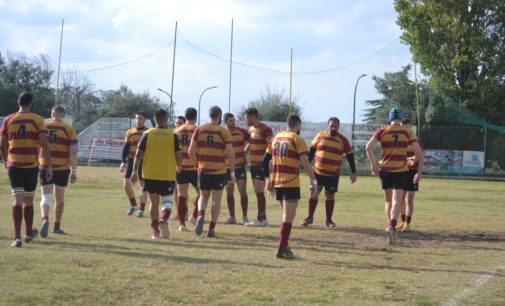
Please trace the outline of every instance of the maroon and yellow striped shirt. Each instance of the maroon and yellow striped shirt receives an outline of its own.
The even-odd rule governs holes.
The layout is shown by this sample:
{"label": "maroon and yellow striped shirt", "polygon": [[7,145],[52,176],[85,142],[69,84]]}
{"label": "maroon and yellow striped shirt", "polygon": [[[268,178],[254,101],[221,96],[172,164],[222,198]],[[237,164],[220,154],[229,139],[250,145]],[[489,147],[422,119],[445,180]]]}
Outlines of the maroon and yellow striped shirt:
{"label": "maroon and yellow striped shirt", "polygon": [[320,131],[314,138],[310,146],[316,149],[315,158],[315,172],[320,175],[333,176],[339,175],[342,162],[342,158],[343,154],[352,154],[352,149],[349,142],[346,137],[339,133],[335,136],[331,136],[325,131]]}
{"label": "maroon and yellow striped shirt", "polygon": [[199,173],[214,174],[226,174],[226,165],[225,148],[226,144],[231,144],[232,140],[230,132],[226,129],[218,125],[209,123],[198,127],[193,134],[192,141],[196,141],[196,150],[198,169]]}
{"label": "maroon and yellow striped shirt", "polygon": [[182,156],[181,169],[187,171],[196,171],[196,165],[189,157],[188,151],[191,140],[195,130],[196,130],[196,126],[192,124],[183,124],[177,128],[175,132],[178,136],[181,148]]}
{"label": "maroon and yellow striped shirt", "polygon": [[413,143],[417,138],[410,128],[408,128],[398,125],[391,125],[386,127],[380,128],[373,135],[381,142],[382,154],[379,163],[380,171],[389,172],[404,172],[408,171],[407,160],[406,162],[407,154],[407,149],[408,145]]}
{"label": "maroon and yellow striped shirt", "polygon": [[257,127],[251,127],[250,132],[250,137],[249,141],[250,147],[250,161],[251,165],[259,165],[266,150],[268,146],[268,143],[266,139],[273,135],[272,129],[264,123],[260,122]]}
{"label": "maroon and yellow striped shirt", "polygon": [[308,155],[308,151],[306,143],[300,136],[293,132],[289,131],[284,131],[277,134],[273,139],[266,152],[272,155],[272,182],[274,188],[293,188],[300,187],[299,173],[300,161],[300,156],[304,155]]}
{"label": "maroon and yellow striped shirt", "polygon": [[47,133],[47,129],[45,124],[43,118],[33,113],[16,112],[6,117],[0,130],[2,137],[7,137],[9,149],[8,147],[7,166],[9,167],[26,168],[34,168],[38,166],[38,157],[39,135],[41,133]]}
{"label": "maroon and yellow striped shirt", "polygon": [[239,127],[232,128],[234,129],[229,129],[232,139],[232,144],[234,152],[235,158],[235,168],[239,168],[245,165],[245,154],[244,152],[245,142],[250,139],[250,135],[248,131],[244,129]]}
{"label": "maroon and yellow striped shirt", "polygon": [[[407,158],[412,157],[416,154],[413,153],[415,153],[411,144],[407,148]],[[417,160],[416,163],[414,165],[410,166],[409,165],[409,169],[418,169],[419,163]],[[423,149],[424,151],[424,147],[420,139],[417,139],[417,141],[422,151]]]}
{"label": "maroon and yellow striped shirt", "polygon": [[[49,133],[48,138],[51,155],[51,161],[54,170],[68,170],[70,167],[70,147],[79,144],[75,130],[68,124],[61,120],[50,119],[46,124]],[[47,169],[47,162],[41,151],[39,157],[40,169]]]}
{"label": "maroon and yellow striped shirt", "polygon": [[136,153],[138,144],[141,138],[143,133],[148,129],[145,127],[139,128],[135,127],[130,129],[126,132],[125,139],[125,143],[130,145],[129,146],[129,157],[131,158],[135,158]]}

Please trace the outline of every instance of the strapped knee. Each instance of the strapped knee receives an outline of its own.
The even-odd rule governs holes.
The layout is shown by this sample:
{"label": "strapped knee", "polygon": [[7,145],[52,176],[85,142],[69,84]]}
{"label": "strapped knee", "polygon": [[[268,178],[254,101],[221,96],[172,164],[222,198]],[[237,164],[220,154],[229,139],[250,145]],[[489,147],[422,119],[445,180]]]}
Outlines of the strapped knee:
{"label": "strapped knee", "polygon": [[172,195],[161,196],[162,206],[163,207],[162,210],[172,210],[174,199],[173,193]]}
{"label": "strapped knee", "polygon": [[52,193],[47,193],[49,194],[42,194],[41,197],[40,205],[43,206],[50,206],[52,201]]}

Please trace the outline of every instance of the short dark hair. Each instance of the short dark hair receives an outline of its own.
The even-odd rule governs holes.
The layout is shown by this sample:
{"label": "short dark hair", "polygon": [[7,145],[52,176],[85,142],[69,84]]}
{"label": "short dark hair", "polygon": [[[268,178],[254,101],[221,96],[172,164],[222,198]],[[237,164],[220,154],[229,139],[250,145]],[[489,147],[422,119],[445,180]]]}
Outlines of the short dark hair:
{"label": "short dark hair", "polygon": [[301,118],[297,115],[291,115],[287,117],[287,121],[286,121],[289,128],[293,128],[296,127],[297,124],[301,124]]}
{"label": "short dark hair", "polygon": [[33,94],[29,92],[22,92],[19,97],[18,99],[19,105],[24,107],[28,106],[32,103],[33,99]]}
{"label": "short dark hair", "polygon": [[168,116],[168,112],[162,108],[158,108],[160,109],[156,109],[154,113],[154,121],[159,125],[163,120],[167,120]]}
{"label": "short dark hair", "polygon": [[214,106],[209,109],[209,117],[212,119],[220,119],[222,114],[222,111],[220,107],[218,106]]}
{"label": "short dark hair", "polygon": [[340,122],[339,118],[335,117],[330,117],[327,122],[328,125],[331,121],[336,121],[340,126]]}
{"label": "short dark hair", "polygon": [[53,109],[50,109],[54,112],[65,114],[65,109],[64,107],[60,105],[57,105],[51,108]]}
{"label": "short dark hair", "polygon": [[190,107],[185,110],[185,116],[186,120],[192,121],[196,120],[197,116],[197,110],[195,108],[191,107]]}
{"label": "short dark hair", "polygon": [[186,122],[186,118],[183,116],[179,116],[178,115],[177,120],[182,120],[185,124]]}
{"label": "short dark hair", "polygon": [[411,122],[409,118],[406,118],[402,120],[402,124],[404,124],[402,125],[409,124],[410,126]]}
{"label": "short dark hair", "polygon": [[228,118],[233,117],[235,116],[231,113],[225,113],[223,116],[223,121],[226,121]]}
{"label": "short dark hair", "polygon": [[248,108],[244,111],[244,115],[252,116],[251,115],[256,117],[257,118],[259,117],[259,113],[257,109],[253,107],[249,107],[251,108]]}
{"label": "short dark hair", "polygon": [[143,111],[139,111],[134,114],[136,115],[140,115],[144,117],[145,118],[147,118],[147,116],[145,112]]}

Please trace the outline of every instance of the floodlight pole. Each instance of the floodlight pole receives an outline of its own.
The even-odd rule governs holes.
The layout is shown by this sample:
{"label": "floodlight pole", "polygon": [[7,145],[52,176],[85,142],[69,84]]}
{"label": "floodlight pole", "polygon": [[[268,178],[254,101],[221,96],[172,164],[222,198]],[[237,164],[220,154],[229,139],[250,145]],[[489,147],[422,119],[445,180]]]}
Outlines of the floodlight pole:
{"label": "floodlight pole", "polygon": [[201,101],[202,97],[205,92],[211,89],[217,88],[219,86],[213,86],[209,87],[203,90],[200,96],[198,106],[198,125],[200,125],[200,123],[201,113],[200,115]]}

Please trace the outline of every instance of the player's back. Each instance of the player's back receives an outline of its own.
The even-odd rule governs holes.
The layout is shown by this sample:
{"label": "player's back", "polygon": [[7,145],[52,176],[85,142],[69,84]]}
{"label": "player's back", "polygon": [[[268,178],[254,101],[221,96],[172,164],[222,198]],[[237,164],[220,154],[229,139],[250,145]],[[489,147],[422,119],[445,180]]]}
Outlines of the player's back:
{"label": "player's back", "polygon": [[272,155],[272,177],[273,186],[277,188],[298,187],[300,186],[299,176],[300,156],[304,154],[308,154],[308,150],[304,140],[300,136],[293,132],[289,131],[284,131],[275,135],[267,151]]}
{"label": "player's back", "polygon": [[[70,168],[70,145],[76,145],[78,141],[75,130],[68,124],[62,120],[51,119],[46,122],[46,126],[48,130],[48,136],[49,146],[51,153],[51,158],[53,169],[58,170],[66,170]],[[43,154],[40,152],[39,157],[40,169],[47,169],[47,163]]]}
{"label": "player's back", "polygon": [[381,171],[390,172],[403,172],[408,171],[407,160],[407,146],[416,140],[417,138],[410,129],[399,125],[391,125],[386,127],[378,129],[374,134],[374,135],[380,142],[382,150],[382,154],[379,163]]}
{"label": "player's back", "polygon": [[9,146],[7,163],[8,167],[29,168],[38,167],[38,156],[39,134],[42,133],[47,133],[47,131],[43,118],[33,113],[17,112],[6,117],[2,125],[1,132],[2,136],[7,137]]}
{"label": "player's back", "polygon": [[191,171],[196,169],[196,165],[189,157],[188,151],[189,147],[193,134],[197,127],[193,124],[186,123],[178,127],[175,132],[178,136],[181,148],[182,158],[181,166],[182,170]]}
{"label": "player's back", "polygon": [[197,142],[197,153],[198,171],[202,173],[215,174],[222,174],[226,173],[226,164],[225,145],[231,143],[231,136],[228,130],[216,124],[209,124],[211,123],[200,126],[196,129],[193,135],[193,140]]}

